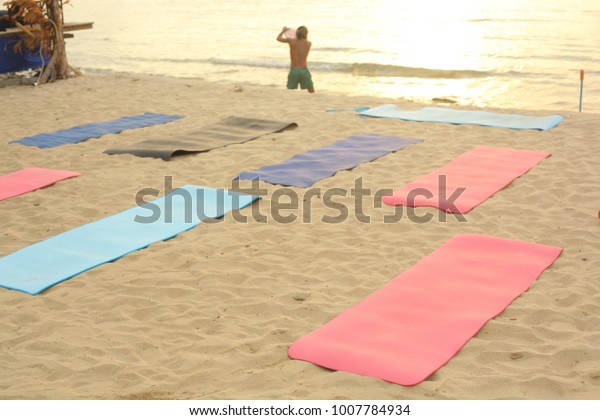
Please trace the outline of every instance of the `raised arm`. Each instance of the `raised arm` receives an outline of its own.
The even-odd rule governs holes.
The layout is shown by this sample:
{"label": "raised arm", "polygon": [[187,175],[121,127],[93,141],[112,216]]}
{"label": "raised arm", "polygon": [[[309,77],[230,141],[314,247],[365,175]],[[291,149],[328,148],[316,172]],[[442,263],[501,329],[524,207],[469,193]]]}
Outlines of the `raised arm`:
{"label": "raised arm", "polygon": [[287,38],[282,35],[290,28],[284,26],[281,31],[278,35],[276,39],[277,39],[277,41],[285,43],[289,43],[290,41],[291,40]]}

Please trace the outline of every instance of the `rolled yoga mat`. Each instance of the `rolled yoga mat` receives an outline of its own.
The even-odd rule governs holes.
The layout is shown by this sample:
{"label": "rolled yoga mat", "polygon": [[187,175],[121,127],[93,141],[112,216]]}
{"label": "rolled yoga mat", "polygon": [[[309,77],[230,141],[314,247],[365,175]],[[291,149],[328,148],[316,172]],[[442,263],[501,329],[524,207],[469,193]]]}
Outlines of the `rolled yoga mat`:
{"label": "rolled yoga mat", "polygon": [[557,126],[563,121],[564,117],[560,115],[552,115],[544,117],[540,117],[515,114],[505,114],[480,111],[461,110],[429,107],[416,110],[403,110],[397,106],[392,104],[388,104],[372,108],[362,112],[358,115],[383,118],[394,118],[403,120],[423,122],[438,122],[456,124],[467,124],[525,130],[548,130]]}
{"label": "rolled yoga mat", "polygon": [[349,137],[327,146],[296,155],[281,163],[266,166],[255,171],[242,172],[236,179],[244,180],[253,179],[258,179],[274,184],[289,186],[308,187],[320,180],[331,176],[339,171],[353,168],[362,163],[372,161],[382,156],[401,149],[408,145],[419,143],[421,139],[406,139],[394,136],[385,136],[377,134],[362,134]]}
{"label": "rolled yoga mat", "polygon": [[297,123],[254,119],[233,116],[184,135],[178,135],[176,139],[149,139],[127,146],[107,150],[104,152],[111,155],[118,154],[130,154],[140,157],[160,158],[164,160],[170,160],[175,154],[204,152],[212,149],[245,142],[255,139],[266,134],[277,132],[296,127]]}
{"label": "rolled yoga mat", "polygon": [[79,173],[65,170],[55,170],[31,167],[23,169],[15,172],[0,176],[0,201],[27,193],[53,184],[59,181],[79,176]]}
{"label": "rolled yoga mat", "polygon": [[50,287],[97,266],[117,259],[129,253],[146,247],[155,242],[172,238],[178,234],[194,227],[207,218],[220,218],[231,210],[244,208],[259,197],[230,191],[190,185],[185,185],[155,200],[108,217],[73,229],[22,249],[0,259],[0,286],[31,294],[37,294]]}
{"label": "rolled yoga mat", "polygon": [[96,123],[91,123],[70,128],[52,133],[43,133],[10,142],[30,146],[35,146],[39,148],[51,148],[67,144],[71,144],[81,142],[93,138],[98,138],[107,134],[116,134],[128,129],[140,128],[170,122],[184,117],[177,115],[171,115],[147,113],[140,115],[123,117],[112,121]]}
{"label": "rolled yoga mat", "polygon": [[450,213],[466,213],[508,185],[515,179],[528,171],[551,154],[544,152],[480,146],[473,149],[457,157],[443,167],[425,175],[397,190],[390,196],[383,196],[383,203],[390,205],[401,205],[413,207],[426,206],[439,208]]}
{"label": "rolled yoga mat", "polygon": [[527,290],[530,286],[558,257],[562,248],[488,236],[468,234],[454,237],[383,287],[321,327],[290,345],[289,354],[290,358],[308,361],[327,368],[365,375],[408,386],[423,381],[455,355],[473,335],[477,333],[488,320],[498,315],[516,298]]}

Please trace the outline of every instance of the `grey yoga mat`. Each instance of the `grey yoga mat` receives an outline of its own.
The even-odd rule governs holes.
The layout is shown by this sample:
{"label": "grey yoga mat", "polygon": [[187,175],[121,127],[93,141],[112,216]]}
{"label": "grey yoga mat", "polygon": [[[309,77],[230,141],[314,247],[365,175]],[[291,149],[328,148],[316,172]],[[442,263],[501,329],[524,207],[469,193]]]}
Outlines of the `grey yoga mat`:
{"label": "grey yoga mat", "polygon": [[128,146],[106,150],[106,154],[132,154],[139,157],[147,157],[160,158],[164,160],[170,160],[175,154],[202,152],[232,144],[242,143],[259,137],[266,134],[282,131],[286,129],[296,127],[297,123],[255,119],[232,116],[179,137],[171,139],[158,138],[145,140]]}

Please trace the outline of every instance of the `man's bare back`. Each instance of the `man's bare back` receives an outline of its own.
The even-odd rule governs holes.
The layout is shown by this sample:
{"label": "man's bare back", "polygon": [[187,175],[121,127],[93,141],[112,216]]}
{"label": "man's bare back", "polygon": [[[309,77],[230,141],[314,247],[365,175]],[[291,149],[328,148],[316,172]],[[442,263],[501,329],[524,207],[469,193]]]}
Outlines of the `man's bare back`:
{"label": "man's bare back", "polygon": [[307,68],[307,59],[309,51],[311,46],[311,42],[305,39],[300,40],[296,39],[290,39],[289,45],[290,51],[291,68]]}

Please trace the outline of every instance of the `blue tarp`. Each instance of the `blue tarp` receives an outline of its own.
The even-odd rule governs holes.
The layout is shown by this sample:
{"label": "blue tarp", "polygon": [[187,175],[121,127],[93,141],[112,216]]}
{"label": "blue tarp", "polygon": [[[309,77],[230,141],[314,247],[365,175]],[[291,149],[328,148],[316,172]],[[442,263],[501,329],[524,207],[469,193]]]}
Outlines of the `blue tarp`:
{"label": "blue tarp", "polygon": [[320,180],[333,175],[339,171],[353,168],[364,162],[372,161],[391,152],[399,150],[410,144],[415,144],[423,140],[417,139],[406,139],[394,136],[385,136],[377,134],[362,134],[349,137],[327,146],[296,155],[285,161],[277,164],[266,166],[255,171],[242,172],[236,179],[245,180],[258,179],[274,184],[289,186],[308,187]]}
{"label": "blue tarp", "polygon": [[22,49],[22,54],[16,53],[13,50],[14,45],[20,39],[18,35],[0,37],[0,73],[5,73],[21,71],[30,69],[34,69],[42,67],[42,59],[39,53],[30,51],[25,48]]}

